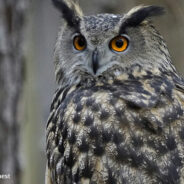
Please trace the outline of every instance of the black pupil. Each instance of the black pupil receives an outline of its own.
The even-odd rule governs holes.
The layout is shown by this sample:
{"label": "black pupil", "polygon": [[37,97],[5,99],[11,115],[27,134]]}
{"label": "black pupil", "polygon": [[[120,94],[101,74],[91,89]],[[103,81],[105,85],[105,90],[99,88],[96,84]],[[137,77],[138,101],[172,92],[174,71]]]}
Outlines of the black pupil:
{"label": "black pupil", "polygon": [[124,42],[122,39],[120,39],[116,41],[116,45],[119,49],[120,48],[123,46]]}
{"label": "black pupil", "polygon": [[83,37],[79,37],[78,41],[78,45],[81,47],[85,46],[85,39]]}

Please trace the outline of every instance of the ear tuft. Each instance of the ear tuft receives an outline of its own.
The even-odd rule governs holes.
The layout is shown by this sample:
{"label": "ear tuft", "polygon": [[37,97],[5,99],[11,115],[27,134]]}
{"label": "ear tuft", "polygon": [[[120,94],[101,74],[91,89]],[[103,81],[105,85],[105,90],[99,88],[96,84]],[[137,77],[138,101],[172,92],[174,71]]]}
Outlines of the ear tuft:
{"label": "ear tuft", "polygon": [[74,28],[79,29],[80,20],[80,17],[84,16],[83,15],[83,14],[79,6],[76,2],[69,0],[52,0],[53,3],[56,8],[61,12],[63,17],[66,21],[70,27],[76,27]]}
{"label": "ear tuft", "polygon": [[129,26],[130,27],[135,27],[141,24],[145,19],[150,18],[154,16],[156,16],[163,15],[165,12],[163,7],[155,6],[138,6],[132,9],[125,15],[124,20],[122,24],[121,29],[122,31],[125,27]]}

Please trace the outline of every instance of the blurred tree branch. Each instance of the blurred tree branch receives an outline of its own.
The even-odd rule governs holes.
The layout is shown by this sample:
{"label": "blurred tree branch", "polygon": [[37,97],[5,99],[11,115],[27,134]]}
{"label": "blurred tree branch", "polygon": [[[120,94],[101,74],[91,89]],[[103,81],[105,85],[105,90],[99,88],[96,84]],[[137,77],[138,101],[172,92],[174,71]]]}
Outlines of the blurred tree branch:
{"label": "blurred tree branch", "polygon": [[26,11],[26,4],[24,0],[1,0],[0,3],[0,175],[6,174],[10,174],[10,180],[1,179],[0,183],[3,184],[7,183],[20,184],[21,169],[20,164],[19,155],[19,130],[20,126],[19,121],[19,113],[18,113],[20,98],[22,94],[22,90],[24,74],[24,59],[22,45],[24,23],[24,19]]}

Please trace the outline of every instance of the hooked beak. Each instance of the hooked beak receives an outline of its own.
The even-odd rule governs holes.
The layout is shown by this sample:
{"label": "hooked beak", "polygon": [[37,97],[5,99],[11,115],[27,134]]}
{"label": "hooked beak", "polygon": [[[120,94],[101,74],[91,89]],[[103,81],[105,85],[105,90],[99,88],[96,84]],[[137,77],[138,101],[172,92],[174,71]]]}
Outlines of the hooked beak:
{"label": "hooked beak", "polygon": [[92,57],[92,65],[94,74],[96,74],[97,70],[99,66],[98,56],[98,52],[96,48],[93,52]]}

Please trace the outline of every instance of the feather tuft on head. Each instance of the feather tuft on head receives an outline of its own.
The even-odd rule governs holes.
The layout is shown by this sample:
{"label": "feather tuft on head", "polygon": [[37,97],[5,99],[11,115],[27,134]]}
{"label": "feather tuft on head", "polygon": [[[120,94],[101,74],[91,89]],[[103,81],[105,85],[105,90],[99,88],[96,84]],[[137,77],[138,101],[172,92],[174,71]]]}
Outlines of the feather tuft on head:
{"label": "feather tuft on head", "polygon": [[163,7],[155,6],[138,6],[132,9],[125,15],[124,20],[121,26],[120,31],[120,32],[124,30],[125,30],[126,27],[135,27],[139,25],[146,19],[156,16],[163,15],[164,13],[165,12]]}
{"label": "feather tuft on head", "polygon": [[77,2],[75,1],[76,2],[69,0],[52,0],[53,3],[56,8],[61,12],[63,17],[70,27],[75,27],[73,28],[79,29],[80,22],[80,18],[84,15],[83,14]]}

